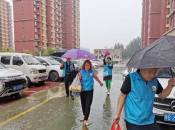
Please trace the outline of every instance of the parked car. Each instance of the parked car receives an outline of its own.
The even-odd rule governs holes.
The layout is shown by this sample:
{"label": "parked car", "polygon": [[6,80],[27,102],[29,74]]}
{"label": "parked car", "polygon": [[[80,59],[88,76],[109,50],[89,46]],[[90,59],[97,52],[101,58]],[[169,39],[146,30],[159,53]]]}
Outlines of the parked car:
{"label": "parked car", "polygon": [[100,66],[104,66],[103,61],[104,60],[98,59],[96,60],[91,60],[91,62],[99,65]]}
{"label": "parked car", "polygon": [[[83,64],[85,60],[86,59],[80,59],[82,60],[78,60],[78,66],[80,66],[80,68]],[[99,68],[99,65],[94,63],[92,63],[93,69],[95,69],[95,70]]]}
{"label": "parked car", "polygon": [[66,59],[60,57],[52,56],[48,56],[56,60],[61,63],[66,61]]}
{"label": "parked car", "polygon": [[[154,101],[153,108],[153,112],[155,115],[155,116],[157,123],[173,125],[175,125],[175,89],[174,87],[170,94],[166,99],[160,99],[156,94]],[[168,81],[172,76],[173,73],[173,77],[175,74],[175,68],[172,68],[172,74],[171,73],[170,68],[165,68],[158,71],[157,76],[158,79],[160,83],[164,89],[166,88],[168,84]]]}
{"label": "parked car", "polygon": [[0,62],[0,97],[11,96],[9,95],[17,94],[22,91],[24,91],[28,89],[27,86],[27,79],[23,72],[9,68],[8,68],[5,66]]}
{"label": "parked car", "polygon": [[[66,59],[59,57],[53,56],[49,56],[52,58],[56,60],[62,64],[62,62],[65,62],[66,60]],[[77,60],[70,60],[74,63],[75,69],[75,70],[79,71],[81,67],[79,67],[77,63],[78,63]]]}
{"label": "parked car", "polygon": [[62,73],[64,72],[60,69],[61,63],[54,59],[50,57],[36,57],[37,60],[41,63],[46,66],[48,74],[49,74],[49,79],[54,82],[58,81],[60,78],[63,78]]}
{"label": "parked car", "polygon": [[20,53],[0,53],[0,61],[5,65],[8,67],[18,70],[23,72],[27,78],[27,84],[28,88],[31,84],[31,83],[35,83],[44,84],[44,83],[47,79],[48,78],[48,74],[46,72],[46,67],[41,64],[38,60],[31,55],[30,54]]}
{"label": "parked car", "polygon": [[123,71],[122,76],[123,81],[124,80],[126,76],[130,73],[136,72],[138,70],[134,68],[127,68],[127,69]]}

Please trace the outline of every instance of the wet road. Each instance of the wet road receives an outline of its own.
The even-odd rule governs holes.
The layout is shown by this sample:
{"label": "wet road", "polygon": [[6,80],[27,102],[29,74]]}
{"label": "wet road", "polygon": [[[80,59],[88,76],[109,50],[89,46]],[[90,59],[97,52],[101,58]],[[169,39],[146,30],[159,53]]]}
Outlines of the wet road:
{"label": "wet road", "polygon": [[[82,116],[82,112],[80,104],[80,98],[75,98],[74,102],[70,98],[66,98],[65,95],[64,84],[50,88],[39,93],[34,94],[17,102],[11,104],[6,106],[1,107],[0,112],[0,130],[110,130],[111,125],[112,123],[112,119],[116,111],[117,106],[117,102],[118,96],[120,92],[120,88],[122,84],[122,76],[120,73],[122,69],[118,68],[119,69],[115,69],[113,79],[112,83],[112,87],[110,96],[107,96],[105,86],[101,87],[97,82],[95,82],[94,97],[91,109],[90,117],[89,122],[91,123],[86,129],[83,125],[83,122],[79,122]],[[122,111],[122,117],[120,123],[122,130],[126,130],[124,120],[124,114]],[[102,78],[102,71],[99,71],[98,75],[101,80]],[[162,130],[169,130],[168,126],[162,126],[165,128]],[[174,130],[175,128],[171,128]]]}

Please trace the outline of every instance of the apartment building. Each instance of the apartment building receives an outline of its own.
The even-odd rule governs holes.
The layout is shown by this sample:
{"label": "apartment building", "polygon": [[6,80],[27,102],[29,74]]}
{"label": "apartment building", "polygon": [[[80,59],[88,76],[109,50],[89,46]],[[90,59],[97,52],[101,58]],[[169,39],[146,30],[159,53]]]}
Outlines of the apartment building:
{"label": "apartment building", "polygon": [[13,0],[14,10],[14,24],[15,38],[15,42],[16,52],[23,52],[26,50],[32,51],[33,52],[37,51],[42,48],[52,47],[53,48],[62,48],[66,49],[79,48],[80,44],[80,35],[79,29],[80,31],[79,24],[80,24],[79,19],[80,21],[79,14],[80,14],[79,9],[79,0],[29,0],[31,1],[25,0]]}

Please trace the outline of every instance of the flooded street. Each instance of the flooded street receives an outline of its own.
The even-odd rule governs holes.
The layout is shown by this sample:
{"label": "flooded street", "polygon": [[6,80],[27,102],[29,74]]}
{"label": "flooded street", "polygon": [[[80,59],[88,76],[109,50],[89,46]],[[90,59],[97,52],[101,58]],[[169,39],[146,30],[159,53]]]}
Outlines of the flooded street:
{"label": "flooded street", "polygon": [[[115,68],[110,96],[107,95],[105,86],[101,87],[97,82],[95,82],[94,91],[94,96],[89,119],[90,124],[87,128],[83,126],[83,122],[80,121],[82,114],[80,99],[76,97],[73,102],[70,97],[66,98],[65,90],[64,88],[64,84],[59,85],[44,91],[31,95],[28,97],[21,100],[5,106],[1,107],[0,115],[0,130],[109,130],[112,124],[112,120],[117,108],[117,100],[120,92],[120,88],[123,82],[122,77],[122,73],[121,75],[122,68]],[[126,130],[124,120],[124,114],[122,111],[122,117],[120,123],[122,130]],[[99,78],[102,79],[102,68],[98,73]],[[166,126],[162,126],[163,130],[171,130]]]}

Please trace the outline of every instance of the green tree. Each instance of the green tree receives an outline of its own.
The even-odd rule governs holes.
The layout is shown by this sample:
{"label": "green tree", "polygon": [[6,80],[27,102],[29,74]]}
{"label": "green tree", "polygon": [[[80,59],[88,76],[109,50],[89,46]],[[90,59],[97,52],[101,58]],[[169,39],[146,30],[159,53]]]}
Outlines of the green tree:
{"label": "green tree", "polygon": [[115,43],[114,49],[121,49],[123,52],[124,48],[124,45],[120,43],[115,44],[117,43]]}
{"label": "green tree", "polygon": [[125,58],[131,58],[134,54],[135,52],[141,49],[141,39],[142,38],[138,37],[136,38],[135,38],[132,40],[130,42],[122,52],[122,57]]}
{"label": "green tree", "polygon": [[0,52],[13,52],[15,51],[11,49],[6,47],[2,47],[2,49],[0,49]]}
{"label": "green tree", "polygon": [[[53,48],[49,47],[45,50],[44,55],[46,56],[50,56],[52,52],[58,49],[59,48]],[[44,50],[43,49],[43,51],[44,51]]]}
{"label": "green tree", "polygon": [[28,54],[29,54],[33,55],[33,52],[31,52],[28,50],[26,50],[25,53]]}

